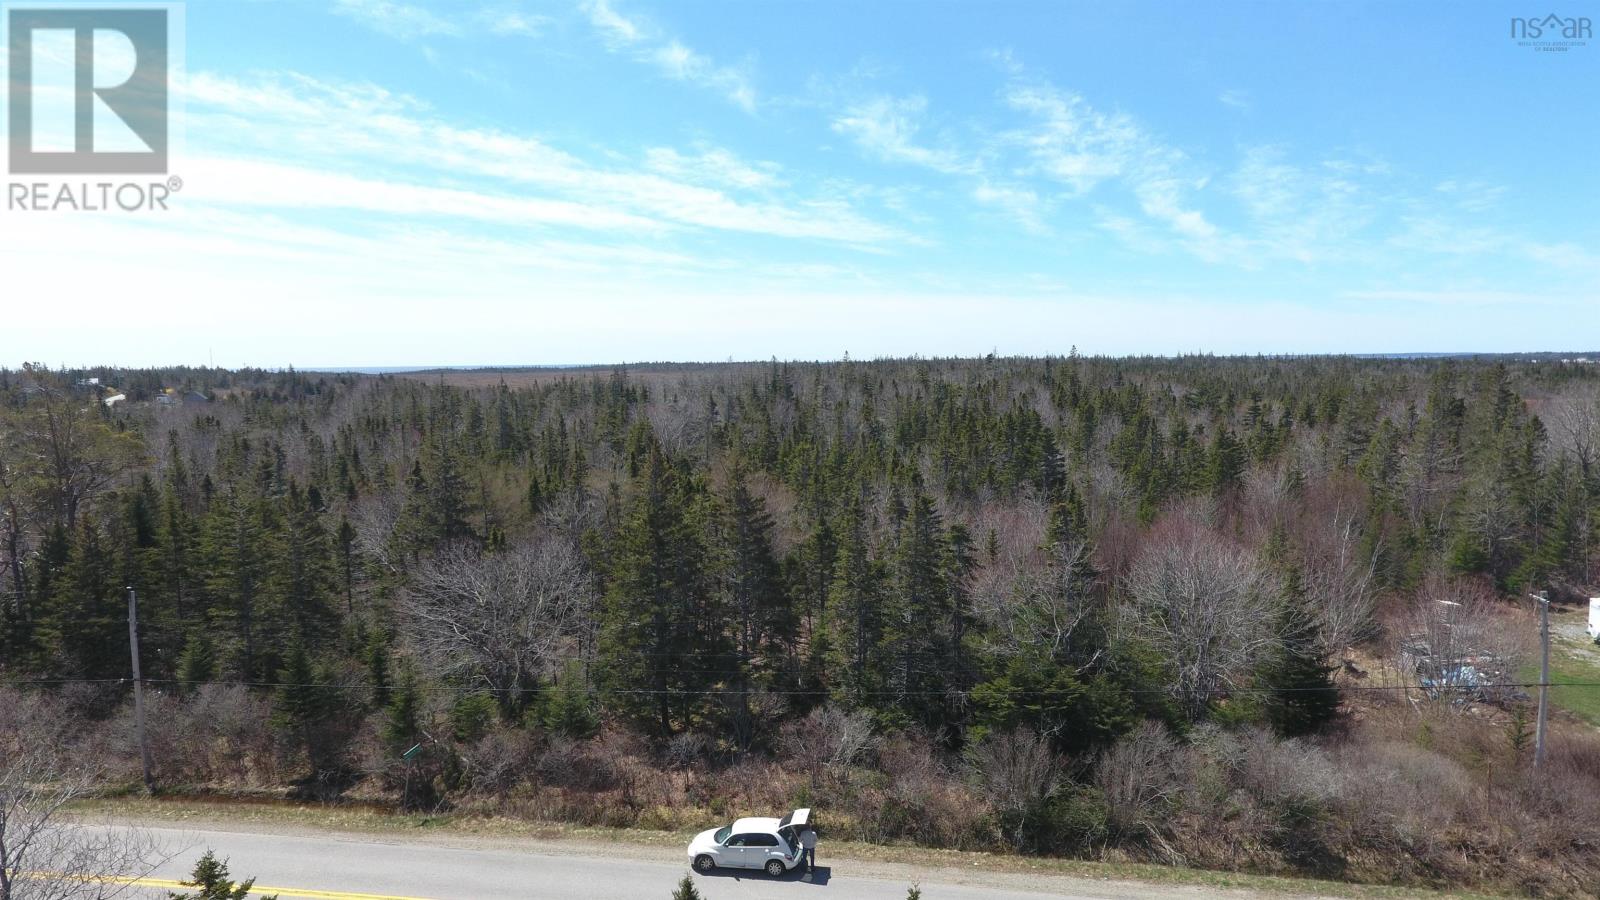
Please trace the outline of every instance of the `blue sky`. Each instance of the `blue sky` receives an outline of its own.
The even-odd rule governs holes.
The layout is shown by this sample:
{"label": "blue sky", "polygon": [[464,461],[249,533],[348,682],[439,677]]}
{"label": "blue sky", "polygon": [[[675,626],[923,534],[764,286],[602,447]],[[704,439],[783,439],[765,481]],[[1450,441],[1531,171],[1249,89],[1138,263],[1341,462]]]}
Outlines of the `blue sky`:
{"label": "blue sky", "polygon": [[1353,352],[1580,349],[1600,344],[1599,45],[1539,53],[1510,39],[1508,4],[1336,3],[575,2],[237,2],[191,2],[185,10],[184,141],[171,166],[186,184],[167,213],[0,213],[0,246],[11,297],[48,296],[46,304],[18,304],[0,338],[0,358],[55,363],[322,365],[485,364],[1004,353]]}

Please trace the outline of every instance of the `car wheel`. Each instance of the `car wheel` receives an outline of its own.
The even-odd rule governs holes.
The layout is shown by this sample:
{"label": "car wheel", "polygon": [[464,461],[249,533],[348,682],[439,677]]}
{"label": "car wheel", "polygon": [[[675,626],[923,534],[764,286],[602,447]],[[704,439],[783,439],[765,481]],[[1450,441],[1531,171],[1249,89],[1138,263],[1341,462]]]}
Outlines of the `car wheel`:
{"label": "car wheel", "polygon": [[773,877],[778,877],[784,875],[787,871],[783,862],[779,860],[774,859],[768,861],[765,866],[766,872]]}
{"label": "car wheel", "polygon": [[711,872],[715,867],[715,861],[709,855],[701,854],[695,858],[693,864],[695,869],[701,872]]}

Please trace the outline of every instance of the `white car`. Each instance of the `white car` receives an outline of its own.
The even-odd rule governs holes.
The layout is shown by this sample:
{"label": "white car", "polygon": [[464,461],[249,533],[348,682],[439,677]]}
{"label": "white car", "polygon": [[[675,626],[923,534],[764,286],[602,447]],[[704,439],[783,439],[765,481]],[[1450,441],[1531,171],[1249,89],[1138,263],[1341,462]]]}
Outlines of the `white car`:
{"label": "white car", "polygon": [[809,822],[809,807],[795,810],[781,819],[764,817],[741,818],[729,825],[701,832],[689,844],[687,854],[691,864],[698,872],[709,872],[717,868],[763,869],[771,876],[782,876],[800,863],[799,833]]}

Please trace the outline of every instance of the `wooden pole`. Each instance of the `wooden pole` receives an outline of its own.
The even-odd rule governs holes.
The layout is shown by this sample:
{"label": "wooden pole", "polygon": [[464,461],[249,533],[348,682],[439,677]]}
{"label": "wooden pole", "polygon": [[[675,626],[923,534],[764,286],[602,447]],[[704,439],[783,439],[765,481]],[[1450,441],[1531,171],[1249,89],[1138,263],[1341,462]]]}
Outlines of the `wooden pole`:
{"label": "wooden pole", "polygon": [[128,623],[135,705],[136,731],[141,757],[143,778],[147,793],[154,793],[154,784],[150,752],[146,734],[146,726],[137,623],[137,605],[136,592],[133,587],[128,586]]}
{"label": "wooden pole", "polygon": [[1547,693],[1550,680],[1549,664],[1550,642],[1548,614],[1549,610],[1549,601],[1542,594],[1539,598],[1541,614],[1540,632],[1541,636],[1541,666],[1534,760],[1534,768],[1542,766],[1545,755],[1547,712]]}

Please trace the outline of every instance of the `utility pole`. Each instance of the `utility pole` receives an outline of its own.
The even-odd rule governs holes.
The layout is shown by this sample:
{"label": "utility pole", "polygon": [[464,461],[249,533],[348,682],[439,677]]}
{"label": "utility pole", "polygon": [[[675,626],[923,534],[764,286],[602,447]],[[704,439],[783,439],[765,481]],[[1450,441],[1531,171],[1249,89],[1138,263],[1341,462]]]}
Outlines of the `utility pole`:
{"label": "utility pole", "polygon": [[1541,766],[1545,755],[1547,710],[1547,692],[1550,678],[1549,671],[1549,655],[1550,645],[1548,616],[1549,600],[1541,593],[1531,596],[1539,602],[1540,608],[1541,666],[1534,758],[1533,764],[1536,769]]}
{"label": "utility pole", "polygon": [[151,758],[147,739],[137,622],[137,605],[136,592],[133,587],[128,586],[128,623],[135,704],[136,732],[141,757],[143,778],[148,793],[154,793]]}

